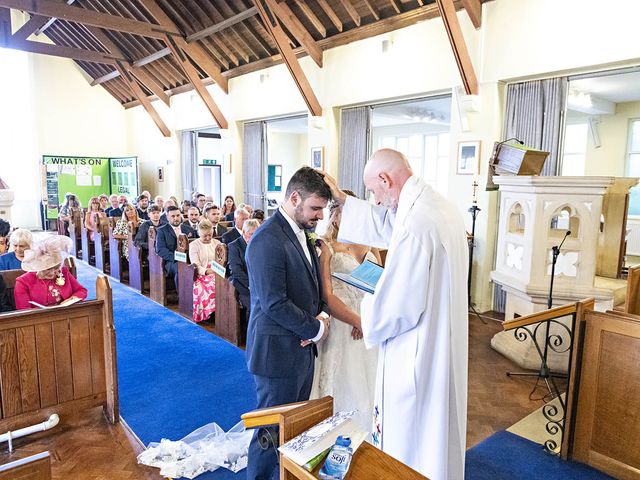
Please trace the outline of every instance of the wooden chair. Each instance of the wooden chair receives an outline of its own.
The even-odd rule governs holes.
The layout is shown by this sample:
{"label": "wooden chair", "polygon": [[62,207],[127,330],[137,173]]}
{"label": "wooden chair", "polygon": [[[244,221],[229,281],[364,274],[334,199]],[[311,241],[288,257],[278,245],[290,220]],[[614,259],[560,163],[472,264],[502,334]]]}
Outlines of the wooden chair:
{"label": "wooden chair", "polygon": [[96,281],[96,300],[81,302],[65,307],[23,310],[4,314],[0,323],[0,399],[2,407],[0,422],[0,430],[4,431],[43,421],[55,412],[62,416],[87,409],[102,406],[108,421],[113,424],[119,421],[115,332],[113,324],[112,293],[107,276],[99,276]]}
{"label": "wooden chair", "polygon": [[51,469],[51,460],[49,452],[43,452],[38,454],[13,461],[0,466],[0,480],[49,480],[52,478]]}
{"label": "wooden chair", "polygon": [[[216,273],[216,307],[215,334],[238,346],[246,344],[247,320],[237,299],[237,294],[235,289],[228,279],[221,276]],[[228,254],[227,245],[220,242],[216,241],[216,262],[226,270],[227,266]]]}
{"label": "wooden chair", "polygon": [[100,220],[98,228],[94,233],[95,267],[99,270],[108,275],[110,269],[109,260],[109,228],[110,222],[109,218],[104,218]]}
{"label": "wooden chair", "polygon": [[178,237],[177,251],[185,254],[186,258],[185,262],[178,262],[178,293],[179,313],[188,319],[193,320],[193,288],[194,282],[197,277],[197,268],[190,263],[189,254],[189,245],[190,241],[185,234],[180,234]]}
{"label": "wooden chair", "polygon": [[157,233],[155,227],[150,227],[148,235],[148,242],[149,252],[148,257],[150,288],[150,299],[162,305],[166,305],[166,294],[167,290],[166,285],[166,279],[164,269],[164,261],[156,252],[156,237]]}
{"label": "wooden chair", "polygon": [[[320,399],[284,405],[258,410],[243,414],[242,418],[245,428],[255,428],[272,425],[279,425],[279,444],[281,445],[327,418],[333,415],[333,398],[329,396]],[[424,476],[385,453],[367,442],[363,442],[353,456],[347,478],[351,480],[388,479],[417,480],[427,480]],[[284,456],[280,454],[280,480],[289,480],[297,479],[308,480],[317,480],[321,464],[317,466],[313,472],[309,472]]]}

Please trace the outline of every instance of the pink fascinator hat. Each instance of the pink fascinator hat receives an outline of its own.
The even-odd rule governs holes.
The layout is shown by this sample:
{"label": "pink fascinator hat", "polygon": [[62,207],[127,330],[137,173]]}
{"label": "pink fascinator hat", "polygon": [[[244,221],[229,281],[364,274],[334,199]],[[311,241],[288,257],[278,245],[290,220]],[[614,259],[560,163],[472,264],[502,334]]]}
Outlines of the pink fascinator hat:
{"label": "pink fascinator hat", "polygon": [[69,237],[58,235],[54,235],[32,246],[32,248],[25,251],[22,263],[22,269],[28,272],[36,272],[46,270],[54,267],[62,263],[62,252],[68,253],[71,249],[72,245],[72,241]]}

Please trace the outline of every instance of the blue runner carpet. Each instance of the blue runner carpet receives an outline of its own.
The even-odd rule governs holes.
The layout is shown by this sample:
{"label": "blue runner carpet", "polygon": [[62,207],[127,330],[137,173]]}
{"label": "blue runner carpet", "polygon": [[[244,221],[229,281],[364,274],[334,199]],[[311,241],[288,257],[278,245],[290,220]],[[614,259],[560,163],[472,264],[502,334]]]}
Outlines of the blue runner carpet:
{"label": "blue runner carpet", "polygon": [[[240,415],[256,408],[256,397],[253,377],[247,370],[244,351],[217,337],[179,315],[165,308],[117,281],[110,279],[113,293],[113,308],[116,333],[120,411],[121,416],[145,445],[163,439],[178,440],[205,424],[215,422],[226,431],[240,421]],[[81,262],[77,262],[78,281],[89,290],[89,299],[95,298],[95,280],[99,271]],[[202,480],[245,479],[246,469],[235,474],[223,468],[196,477]]]}
{"label": "blue runner carpet", "polygon": [[577,462],[566,462],[556,456],[546,453],[541,445],[506,431],[499,431],[467,451],[466,458],[465,476],[466,480],[527,480],[535,479],[556,480],[578,479],[583,480],[599,480],[613,478],[588,466]]}

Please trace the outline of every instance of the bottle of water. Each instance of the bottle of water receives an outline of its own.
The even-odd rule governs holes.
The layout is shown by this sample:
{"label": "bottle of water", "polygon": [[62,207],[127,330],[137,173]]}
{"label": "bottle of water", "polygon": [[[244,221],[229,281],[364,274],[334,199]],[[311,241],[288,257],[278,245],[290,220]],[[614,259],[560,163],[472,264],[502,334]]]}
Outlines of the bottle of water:
{"label": "bottle of water", "polygon": [[351,440],[348,436],[338,436],[327,457],[324,464],[319,473],[320,478],[330,480],[343,480],[349,468],[353,452],[352,448],[350,448]]}

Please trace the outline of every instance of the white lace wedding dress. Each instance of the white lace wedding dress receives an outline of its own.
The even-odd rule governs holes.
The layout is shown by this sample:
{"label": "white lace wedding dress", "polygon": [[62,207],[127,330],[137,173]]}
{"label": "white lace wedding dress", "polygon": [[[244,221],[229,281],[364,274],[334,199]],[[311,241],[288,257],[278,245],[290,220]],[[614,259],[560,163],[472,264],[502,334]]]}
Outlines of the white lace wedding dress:
{"label": "white lace wedding dress", "polygon": [[[312,399],[330,395],[334,398],[334,412],[345,410],[359,410],[356,419],[360,428],[365,432],[370,433],[372,428],[372,408],[374,400],[377,362],[377,348],[369,350],[365,348],[363,340],[354,340],[351,336],[352,326],[332,317],[330,334],[326,339],[318,344],[318,356],[316,360],[313,385],[311,395]],[[333,293],[355,312],[360,313],[360,304],[365,292],[332,277]],[[359,265],[353,256],[345,252],[333,252],[330,245],[329,248],[332,252],[331,271],[349,273]],[[375,262],[375,257],[369,252],[365,258]]]}

